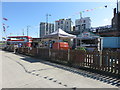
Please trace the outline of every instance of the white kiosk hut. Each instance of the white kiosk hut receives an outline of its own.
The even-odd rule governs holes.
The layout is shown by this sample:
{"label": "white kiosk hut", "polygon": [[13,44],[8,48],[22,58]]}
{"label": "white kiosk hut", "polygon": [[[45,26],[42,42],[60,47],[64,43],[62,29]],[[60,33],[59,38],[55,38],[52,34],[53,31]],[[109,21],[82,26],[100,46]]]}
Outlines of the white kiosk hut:
{"label": "white kiosk hut", "polygon": [[103,50],[102,49],[102,44],[103,40],[102,37],[101,37],[90,32],[84,32],[79,35],[78,36],[76,39],[76,47],[86,47],[87,50],[92,50],[97,49],[99,51]]}

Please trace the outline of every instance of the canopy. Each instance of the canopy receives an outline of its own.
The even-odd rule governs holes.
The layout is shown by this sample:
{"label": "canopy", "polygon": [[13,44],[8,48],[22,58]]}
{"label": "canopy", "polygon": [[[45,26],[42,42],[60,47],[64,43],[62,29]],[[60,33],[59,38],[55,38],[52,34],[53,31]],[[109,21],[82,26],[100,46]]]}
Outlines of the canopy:
{"label": "canopy", "polygon": [[71,34],[66,33],[66,32],[59,28],[59,29],[52,33],[41,38],[45,39],[52,38],[50,39],[61,38],[71,38],[69,39],[74,38],[76,38],[76,36]]}

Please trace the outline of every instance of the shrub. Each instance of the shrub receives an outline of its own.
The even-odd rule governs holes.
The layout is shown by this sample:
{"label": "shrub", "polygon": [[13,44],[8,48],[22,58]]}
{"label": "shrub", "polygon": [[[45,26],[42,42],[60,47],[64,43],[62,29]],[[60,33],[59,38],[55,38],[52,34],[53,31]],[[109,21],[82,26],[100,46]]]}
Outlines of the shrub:
{"label": "shrub", "polygon": [[84,47],[78,47],[74,49],[77,50],[81,50],[86,51],[86,48]]}

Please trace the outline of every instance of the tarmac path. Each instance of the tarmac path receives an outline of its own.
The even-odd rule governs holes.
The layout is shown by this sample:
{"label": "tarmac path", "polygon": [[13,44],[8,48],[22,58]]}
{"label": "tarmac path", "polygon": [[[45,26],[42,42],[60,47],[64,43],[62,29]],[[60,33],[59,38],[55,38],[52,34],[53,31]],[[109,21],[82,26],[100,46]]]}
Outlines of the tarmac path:
{"label": "tarmac path", "polygon": [[[2,61],[2,88],[118,88],[117,86],[105,83],[105,82],[98,80],[93,77],[91,73],[81,70],[80,73],[76,73],[77,71],[61,65],[56,64],[46,61],[38,59],[23,55],[17,54],[19,55],[14,54],[13,52],[9,52],[3,51],[0,50],[0,57]],[[99,75],[95,75],[98,76],[99,78],[101,77]],[[103,78],[107,78],[103,76],[103,77],[101,76]]]}

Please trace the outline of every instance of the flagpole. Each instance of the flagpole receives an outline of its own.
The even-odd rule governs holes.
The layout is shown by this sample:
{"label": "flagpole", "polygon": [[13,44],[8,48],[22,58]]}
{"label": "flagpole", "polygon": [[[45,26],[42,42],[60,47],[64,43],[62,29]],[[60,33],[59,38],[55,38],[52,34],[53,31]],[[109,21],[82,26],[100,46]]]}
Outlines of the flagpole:
{"label": "flagpole", "polygon": [[80,20],[82,17],[82,13],[80,11]]}
{"label": "flagpole", "polygon": [[24,35],[24,28],[23,30],[23,37]]}
{"label": "flagpole", "polygon": [[29,36],[29,27],[31,26],[27,26],[27,36]]}

